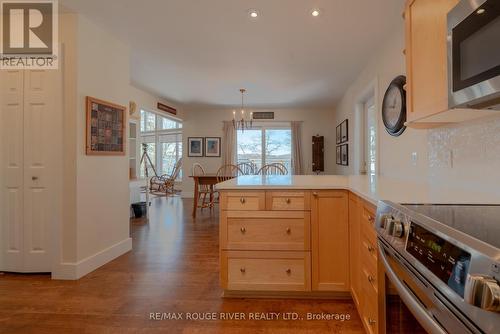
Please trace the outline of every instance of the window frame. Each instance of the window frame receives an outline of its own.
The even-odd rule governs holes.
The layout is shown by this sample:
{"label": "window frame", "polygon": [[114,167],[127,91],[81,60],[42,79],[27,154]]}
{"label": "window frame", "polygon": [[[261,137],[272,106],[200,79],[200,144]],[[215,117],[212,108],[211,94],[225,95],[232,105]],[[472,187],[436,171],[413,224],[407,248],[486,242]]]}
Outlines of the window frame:
{"label": "window frame", "polygon": [[[142,144],[144,137],[153,137],[155,145],[155,160],[154,162],[156,171],[161,175],[163,170],[163,162],[161,158],[161,147],[164,142],[160,141],[160,138],[165,135],[172,135],[179,136],[176,146],[176,157],[177,161],[182,158],[183,146],[183,120],[166,114],[162,112],[140,107],[140,112],[141,116],[139,130],[139,136]],[[154,114],[155,118],[155,130],[149,131],[142,131],[143,112]],[[170,129],[160,129],[162,118],[164,118],[177,123],[176,128]],[[182,170],[177,179],[179,183],[182,179]],[[141,178],[145,177],[141,174],[142,166],[139,166],[139,173]],[[142,148],[140,151],[142,157]]]}
{"label": "window frame", "polygon": [[[292,130],[290,122],[277,122],[273,124],[258,124],[260,123],[255,124],[247,130],[261,130],[261,161],[262,165],[261,167],[267,164],[266,160],[266,131],[273,130],[289,130],[291,135]],[[292,163],[293,149],[292,147],[293,143],[293,139],[291,139],[290,146],[290,156],[289,165],[287,166],[288,174],[292,174]],[[242,130],[238,130],[236,134],[236,157],[237,163],[239,163],[238,152],[238,133]]]}

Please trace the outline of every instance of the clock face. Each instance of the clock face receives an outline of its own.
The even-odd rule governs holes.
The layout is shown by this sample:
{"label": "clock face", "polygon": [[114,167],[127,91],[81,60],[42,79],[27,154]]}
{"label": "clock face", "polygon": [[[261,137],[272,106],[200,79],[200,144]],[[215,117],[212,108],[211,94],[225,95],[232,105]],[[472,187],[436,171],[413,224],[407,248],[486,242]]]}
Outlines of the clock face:
{"label": "clock face", "polygon": [[403,87],[406,82],[406,78],[403,76],[399,76],[392,81],[384,96],[382,111],[383,121],[388,133],[393,136],[398,136],[402,134],[406,128],[404,124],[406,120],[406,95]]}
{"label": "clock face", "polygon": [[389,90],[387,94],[386,100],[386,104],[384,105],[385,109],[384,108],[385,117],[388,127],[392,128],[396,127],[399,120],[402,109],[402,98],[398,87],[392,86]]}

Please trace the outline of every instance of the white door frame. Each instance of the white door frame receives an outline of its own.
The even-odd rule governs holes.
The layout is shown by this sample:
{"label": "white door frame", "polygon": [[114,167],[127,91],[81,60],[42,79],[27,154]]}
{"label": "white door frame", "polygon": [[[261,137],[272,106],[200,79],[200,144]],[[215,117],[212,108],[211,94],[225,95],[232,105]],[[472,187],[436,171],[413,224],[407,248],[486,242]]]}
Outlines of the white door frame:
{"label": "white door frame", "polygon": [[379,90],[379,80],[377,76],[374,79],[370,81],[366,87],[359,93],[355,100],[355,107],[354,144],[355,142],[354,168],[353,172],[356,174],[363,174],[364,170],[363,164],[365,159],[365,133],[364,114],[365,104],[372,99],[375,107],[376,123],[377,128],[376,135],[377,148],[376,149],[376,166],[377,174],[380,174],[380,163],[379,159],[380,153],[380,128],[379,124],[380,120],[380,107],[379,100],[380,102]]}

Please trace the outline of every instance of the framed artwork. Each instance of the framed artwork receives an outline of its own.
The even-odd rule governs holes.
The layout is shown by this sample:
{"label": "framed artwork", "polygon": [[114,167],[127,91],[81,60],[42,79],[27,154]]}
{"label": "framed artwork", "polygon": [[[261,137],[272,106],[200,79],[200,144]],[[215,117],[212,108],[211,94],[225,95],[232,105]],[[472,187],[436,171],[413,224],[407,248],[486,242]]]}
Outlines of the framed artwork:
{"label": "framed artwork", "polygon": [[340,143],[343,143],[348,142],[349,138],[348,133],[348,119],[345,120],[345,121],[341,123],[340,127],[341,139]]}
{"label": "framed artwork", "polygon": [[188,156],[191,157],[203,157],[203,143],[204,139],[201,137],[189,137],[188,140]]}
{"label": "framed artwork", "polygon": [[221,155],[221,138],[219,137],[206,137],[205,140],[205,156],[208,157],[220,157]]}
{"label": "framed artwork", "polygon": [[336,149],[336,163],[337,165],[341,165],[341,146],[337,146]]}
{"label": "framed artwork", "polygon": [[336,128],[336,143],[337,145],[341,143],[341,128],[340,130],[341,126],[339,124]]}
{"label": "framed artwork", "polygon": [[125,155],[126,131],[126,107],[115,104],[87,96],[86,99],[86,155]]}
{"label": "framed artwork", "polygon": [[340,155],[341,153],[341,165],[345,166],[349,166],[349,159],[348,144],[345,144],[340,146],[341,150]]}

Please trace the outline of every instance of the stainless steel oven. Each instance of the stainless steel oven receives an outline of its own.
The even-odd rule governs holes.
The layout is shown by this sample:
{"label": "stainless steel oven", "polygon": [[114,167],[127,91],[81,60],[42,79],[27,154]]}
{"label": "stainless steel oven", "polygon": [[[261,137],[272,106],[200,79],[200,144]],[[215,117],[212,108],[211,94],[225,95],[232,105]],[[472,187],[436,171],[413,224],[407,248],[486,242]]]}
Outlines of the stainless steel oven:
{"label": "stainless steel oven", "polygon": [[[385,307],[387,333],[497,333],[500,325],[500,206],[438,205],[403,205],[382,201],[378,207],[376,224],[379,248],[379,256],[385,270],[387,280],[394,288],[394,294],[387,293]],[[398,310],[402,310],[406,315],[398,317]]]}
{"label": "stainless steel oven", "polygon": [[461,0],[454,9],[450,11],[447,18],[448,38],[448,78],[449,108],[495,109],[500,111],[500,0]]}

